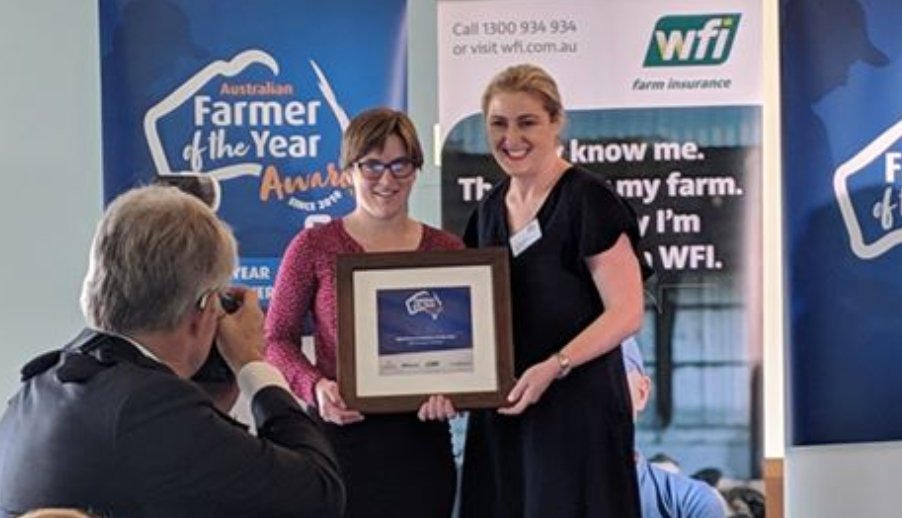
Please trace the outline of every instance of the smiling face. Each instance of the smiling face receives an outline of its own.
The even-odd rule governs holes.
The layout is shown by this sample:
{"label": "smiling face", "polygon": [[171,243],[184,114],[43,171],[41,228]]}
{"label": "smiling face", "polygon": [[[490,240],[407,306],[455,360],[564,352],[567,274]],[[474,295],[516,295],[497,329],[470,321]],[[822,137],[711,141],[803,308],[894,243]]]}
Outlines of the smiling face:
{"label": "smiling face", "polygon": [[[368,179],[362,173],[358,164],[372,160],[387,164],[399,159],[408,158],[403,142],[399,136],[392,134],[387,137],[384,147],[380,150],[371,150],[361,157],[351,169],[357,205],[355,211],[372,218],[384,220],[407,216],[408,210],[408,200],[416,176],[415,172],[402,179],[398,179],[388,169],[377,179]],[[412,163],[408,167],[416,167]]]}
{"label": "smiling face", "polygon": [[489,100],[486,107],[487,136],[494,157],[507,174],[514,176],[538,174],[548,170],[557,159],[558,138],[562,124],[560,117],[554,119],[545,108],[541,99],[529,93],[516,91],[502,91],[494,94]]}

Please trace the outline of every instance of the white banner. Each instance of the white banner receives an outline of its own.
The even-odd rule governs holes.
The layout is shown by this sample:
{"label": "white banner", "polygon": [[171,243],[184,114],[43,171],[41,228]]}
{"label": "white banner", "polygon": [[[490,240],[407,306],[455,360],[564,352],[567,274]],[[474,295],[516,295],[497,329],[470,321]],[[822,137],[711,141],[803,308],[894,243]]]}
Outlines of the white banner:
{"label": "white banner", "polygon": [[478,111],[482,90],[492,76],[507,66],[524,62],[537,63],[552,74],[561,85],[567,110],[590,108],[739,105],[762,103],[761,12],[759,1],[692,1],[675,6],[671,3],[622,0],[558,0],[495,0],[491,1],[445,1],[439,3],[438,20],[439,84],[451,87],[442,89],[439,104],[440,142],[458,121]]}

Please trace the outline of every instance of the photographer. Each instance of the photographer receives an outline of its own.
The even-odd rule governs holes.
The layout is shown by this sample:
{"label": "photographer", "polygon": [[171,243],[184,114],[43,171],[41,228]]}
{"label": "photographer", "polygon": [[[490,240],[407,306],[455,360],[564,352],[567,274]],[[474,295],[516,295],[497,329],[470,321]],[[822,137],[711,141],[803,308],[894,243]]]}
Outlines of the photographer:
{"label": "photographer", "polygon": [[[230,231],[203,202],[172,187],[139,187],[119,197],[109,206],[96,231],[82,294],[82,308],[90,327],[64,348],[38,357],[22,368],[23,383],[0,422],[0,516],[13,516],[37,507],[74,507],[105,516],[153,517],[294,516],[341,516],[344,504],[344,490],[333,453],[318,428],[294,400],[277,370],[263,362],[263,316],[253,291],[228,286],[236,256],[236,243]],[[251,402],[257,430],[257,438],[215,408],[211,399],[189,379],[209,357],[213,342],[235,376],[241,391]],[[231,314],[223,310],[223,298],[234,298],[239,305]]]}

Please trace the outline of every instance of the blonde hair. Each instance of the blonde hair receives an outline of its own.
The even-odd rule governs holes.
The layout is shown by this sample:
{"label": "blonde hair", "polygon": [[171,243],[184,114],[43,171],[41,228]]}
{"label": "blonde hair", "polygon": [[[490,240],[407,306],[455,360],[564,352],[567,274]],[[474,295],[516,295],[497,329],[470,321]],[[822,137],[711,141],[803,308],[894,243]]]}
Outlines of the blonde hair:
{"label": "blonde hair", "polygon": [[532,64],[520,64],[506,68],[494,76],[487,86],[482,97],[482,114],[487,115],[489,105],[493,97],[500,93],[509,93],[522,92],[533,96],[540,100],[545,110],[552,121],[563,120],[565,115],[562,100],[556,82],[544,69]]}

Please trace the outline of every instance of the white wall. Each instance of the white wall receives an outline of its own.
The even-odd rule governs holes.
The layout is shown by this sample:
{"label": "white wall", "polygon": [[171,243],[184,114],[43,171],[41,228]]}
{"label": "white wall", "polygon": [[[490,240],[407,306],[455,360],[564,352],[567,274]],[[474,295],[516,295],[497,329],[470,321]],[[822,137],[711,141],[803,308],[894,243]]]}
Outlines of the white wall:
{"label": "white wall", "polygon": [[902,504],[899,497],[900,475],[899,467],[902,463],[902,443],[882,443],[796,448],[787,448],[786,471],[788,496],[785,516],[793,518],[894,518],[902,516]]}
{"label": "white wall", "polygon": [[16,389],[20,365],[38,353],[60,346],[83,325],[77,299],[87,260],[87,247],[101,209],[99,110],[99,68],[96,2],[85,0],[0,0],[0,206],[2,213],[0,220],[0,286],[3,292],[0,304],[0,395],[3,401]]}
{"label": "white wall", "polygon": [[434,226],[441,227],[440,192],[441,178],[436,163],[434,140],[434,121],[438,120],[437,65],[435,58],[437,54],[437,31],[436,22],[437,10],[435,0],[408,0],[408,29],[409,33],[408,78],[409,89],[408,100],[408,112],[416,124],[425,154],[425,164],[417,180],[410,204],[411,213],[416,217]]}

